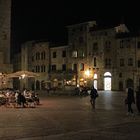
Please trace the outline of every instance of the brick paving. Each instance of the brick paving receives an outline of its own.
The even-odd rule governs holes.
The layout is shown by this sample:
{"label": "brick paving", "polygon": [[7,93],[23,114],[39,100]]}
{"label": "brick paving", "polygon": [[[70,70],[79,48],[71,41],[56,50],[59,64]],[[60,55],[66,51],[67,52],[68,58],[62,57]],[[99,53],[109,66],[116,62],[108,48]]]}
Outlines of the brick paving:
{"label": "brick paving", "polygon": [[96,140],[128,140],[132,139],[136,140],[140,139],[140,132],[139,134],[140,126],[140,115],[137,115],[137,111],[135,105],[133,105],[135,116],[127,116],[126,113],[127,109],[124,103],[125,94],[121,92],[102,92],[104,91],[98,93],[101,95],[97,98],[96,105],[96,111],[92,110],[89,100],[89,96],[85,97],[69,96],[46,96],[44,92],[40,96],[41,100],[41,104],[35,108],[6,108],[3,106],[0,107],[0,140]]}

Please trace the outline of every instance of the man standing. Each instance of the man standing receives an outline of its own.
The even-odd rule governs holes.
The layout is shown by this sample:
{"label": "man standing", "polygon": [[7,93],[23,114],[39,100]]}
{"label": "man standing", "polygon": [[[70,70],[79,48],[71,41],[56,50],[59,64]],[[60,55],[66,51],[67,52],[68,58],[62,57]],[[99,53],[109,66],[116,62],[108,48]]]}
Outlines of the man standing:
{"label": "man standing", "polygon": [[95,90],[94,85],[91,89],[90,97],[90,101],[93,108],[94,110],[95,108],[95,102],[97,96],[98,98],[98,93],[96,89]]}
{"label": "man standing", "polygon": [[127,96],[126,101],[127,99],[128,109],[128,113],[126,114],[130,114],[135,115],[133,114],[132,103],[134,103],[135,104],[134,91],[131,87],[129,88],[128,89]]}
{"label": "man standing", "polygon": [[140,86],[139,86],[137,91],[136,92],[136,105],[138,112],[139,115],[140,113]]}

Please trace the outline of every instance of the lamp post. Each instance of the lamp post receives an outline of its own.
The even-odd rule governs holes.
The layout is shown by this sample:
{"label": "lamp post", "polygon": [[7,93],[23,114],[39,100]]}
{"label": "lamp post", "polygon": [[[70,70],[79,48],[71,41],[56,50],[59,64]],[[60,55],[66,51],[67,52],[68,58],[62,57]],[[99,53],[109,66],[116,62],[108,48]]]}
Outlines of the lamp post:
{"label": "lamp post", "polygon": [[25,89],[25,79],[26,75],[24,74],[23,74],[19,77],[20,81],[21,79],[23,83],[22,84],[22,89]]}

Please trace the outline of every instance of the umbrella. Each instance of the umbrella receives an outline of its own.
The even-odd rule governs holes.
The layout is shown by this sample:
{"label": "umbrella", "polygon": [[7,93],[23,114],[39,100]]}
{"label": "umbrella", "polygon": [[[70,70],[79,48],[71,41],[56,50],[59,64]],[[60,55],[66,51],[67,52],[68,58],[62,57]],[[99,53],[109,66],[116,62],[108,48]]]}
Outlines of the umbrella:
{"label": "umbrella", "polygon": [[27,77],[34,77],[39,76],[37,73],[29,71],[19,71],[9,74],[7,74],[8,79],[9,78],[13,78],[20,77],[22,78]]}

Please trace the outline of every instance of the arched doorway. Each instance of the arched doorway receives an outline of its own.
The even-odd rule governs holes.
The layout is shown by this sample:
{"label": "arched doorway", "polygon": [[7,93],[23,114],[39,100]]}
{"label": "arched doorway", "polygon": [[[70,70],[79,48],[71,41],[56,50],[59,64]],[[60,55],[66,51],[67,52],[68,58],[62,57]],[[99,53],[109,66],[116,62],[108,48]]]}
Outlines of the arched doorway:
{"label": "arched doorway", "polygon": [[110,72],[106,72],[104,75],[104,90],[111,90],[111,73]]}

